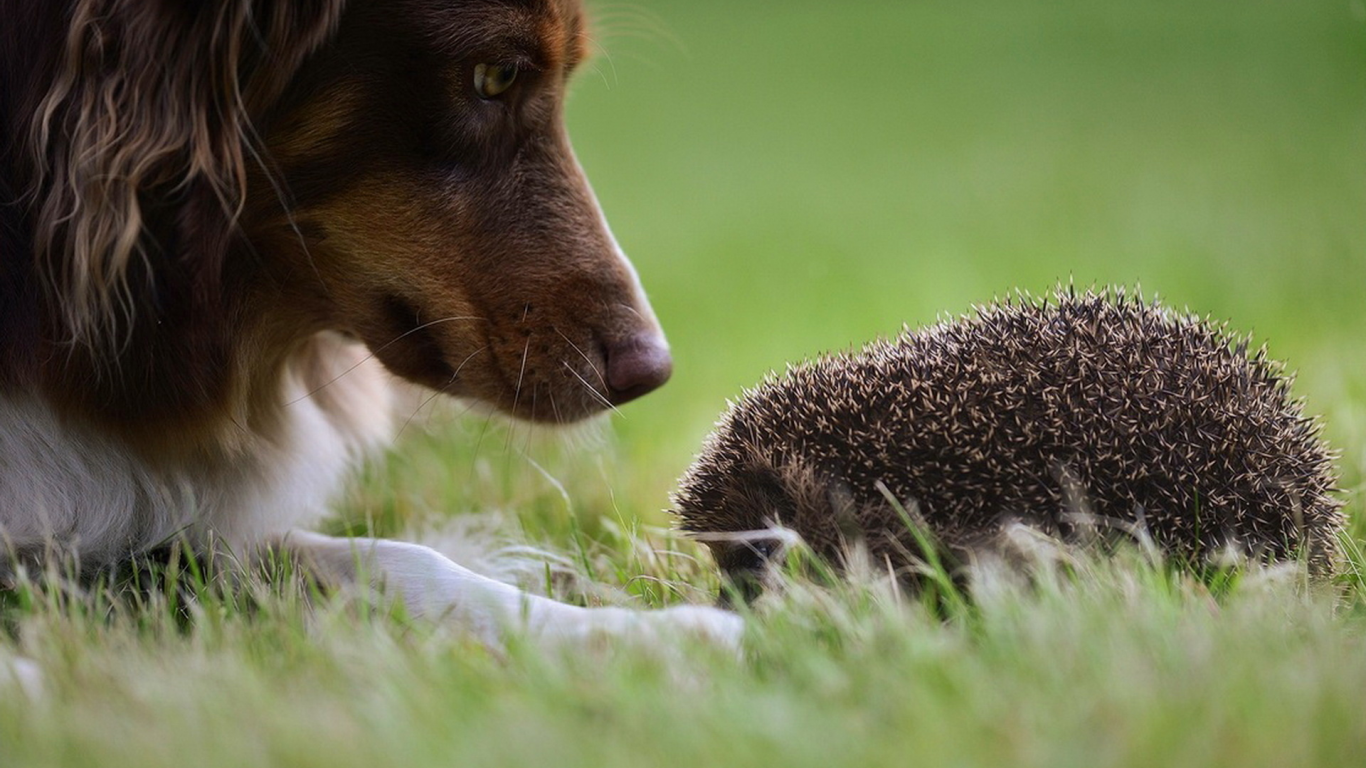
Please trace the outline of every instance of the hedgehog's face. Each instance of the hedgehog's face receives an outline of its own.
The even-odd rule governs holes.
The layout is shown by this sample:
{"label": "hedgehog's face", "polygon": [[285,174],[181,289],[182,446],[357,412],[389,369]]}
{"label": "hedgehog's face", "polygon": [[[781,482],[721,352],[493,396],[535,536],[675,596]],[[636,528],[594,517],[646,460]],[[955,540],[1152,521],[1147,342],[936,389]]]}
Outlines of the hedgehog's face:
{"label": "hedgehog's face", "polygon": [[[728,585],[722,595],[722,603],[742,600],[747,603],[755,599],[774,578],[775,566],[784,561],[789,547],[797,538],[791,531],[807,516],[809,492],[814,485],[809,472],[794,466],[777,470],[767,460],[738,464],[724,461],[712,466],[700,461],[675,497],[677,513],[683,518],[683,528],[707,544]],[[813,525],[805,525],[804,531],[812,531]]]}
{"label": "hedgehog's face", "polygon": [[842,563],[851,546],[867,537],[859,513],[866,512],[867,500],[860,500],[844,474],[797,453],[777,454],[768,443],[732,426],[721,430],[685,476],[673,500],[684,531],[707,543],[728,584],[722,603],[741,599],[748,603],[777,581],[776,566],[784,562],[792,545],[799,541],[815,556],[835,565]]}
{"label": "hedgehog's face", "polygon": [[736,603],[750,604],[762,594],[766,585],[773,580],[775,565],[783,561],[786,551],[785,541],[781,536],[763,537],[751,534],[735,540],[706,541],[723,575],[724,584],[720,597],[722,607],[730,607]]}

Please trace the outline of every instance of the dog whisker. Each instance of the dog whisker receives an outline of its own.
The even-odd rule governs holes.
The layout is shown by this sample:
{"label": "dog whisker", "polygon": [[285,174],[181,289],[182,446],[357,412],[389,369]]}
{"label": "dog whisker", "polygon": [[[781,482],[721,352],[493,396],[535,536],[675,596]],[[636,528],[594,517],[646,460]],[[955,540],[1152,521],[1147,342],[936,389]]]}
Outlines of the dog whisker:
{"label": "dog whisker", "polygon": [[[531,390],[531,406],[530,419],[534,423],[537,412],[539,382],[533,382]],[[526,437],[521,451],[524,455],[528,455],[531,448],[532,440],[534,433],[532,428],[528,427],[526,431]]]}
{"label": "dog whisker", "polygon": [[614,414],[621,415],[619,409],[614,405],[601,393],[594,387],[566,361],[561,360],[561,363],[582,385],[585,389],[608,409],[612,411]]}
{"label": "dog whisker", "polygon": [[644,317],[638,309],[626,303],[621,303],[616,306],[639,319],[644,319]]}
{"label": "dog whisker", "polygon": [[487,318],[476,316],[449,316],[428,321],[406,331],[387,342],[375,351],[382,350],[413,333],[418,332],[439,324],[456,321],[480,321],[487,322]]}
{"label": "dog whisker", "polygon": [[675,32],[661,15],[644,8],[628,5],[611,5],[605,7],[596,5],[593,19],[592,30],[596,36],[606,39],[617,37],[631,37],[653,41],[665,41],[685,55],[689,53],[681,37]]}
{"label": "dog whisker", "polygon": [[608,386],[603,374],[588,356],[582,350],[579,346],[575,344],[572,340],[556,327],[554,329],[585,361],[593,371],[601,383],[605,390]]}
{"label": "dog whisker", "polygon": [[596,62],[595,55],[591,64],[593,70],[600,78],[609,90],[619,84],[619,77],[613,60],[609,51],[592,36],[586,33],[581,33],[581,37],[589,42],[607,62],[612,74],[610,82],[606,75]]}
{"label": "dog whisker", "polygon": [[450,381],[445,385],[440,388],[435,390],[415,407],[400,427],[394,434],[394,439],[397,440],[404,432],[408,426],[418,414],[438,397],[445,393],[446,389],[455,383],[455,378],[453,375]]}
{"label": "dog whisker", "polygon": [[[298,243],[312,272],[326,295],[331,297],[333,293],[330,286],[322,275],[295,216],[291,203],[293,198],[283,174],[275,173],[278,169],[273,163],[273,159],[259,149],[256,144],[261,138],[249,121],[243,127],[243,145],[265,177],[279,203],[286,222]],[[242,206],[246,203],[244,198],[238,204],[232,216],[234,221],[241,214]],[[235,96],[235,100],[241,105],[241,96],[239,91]]]}
{"label": "dog whisker", "polygon": [[[528,335],[525,342],[518,379],[514,396],[513,411],[514,415],[521,400],[529,353],[532,336]],[[535,417],[535,408],[536,386],[537,382],[533,381],[531,390],[532,402],[531,411],[528,418],[533,422]],[[515,427],[509,430],[505,446],[505,452],[510,451],[515,435]],[[523,319],[530,310],[529,304],[525,309]],[[530,430],[527,435],[530,436]]]}
{"label": "dog whisker", "polygon": [[472,457],[476,461],[472,461],[470,468],[470,478],[473,479],[477,468],[477,460],[479,458],[483,442],[485,437],[494,417],[495,413],[490,411],[485,417],[474,446]]}
{"label": "dog whisker", "polygon": [[512,411],[515,414],[520,401],[520,398],[525,376],[531,338],[529,335],[525,342],[517,380],[514,390],[514,395]]}
{"label": "dog whisker", "polygon": [[449,322],[465,320],[477,320],[486,321],[485,318],[470,316],[453,316],[434,320],[424,323],[397,336],[379,347],[372,350],[358,361],[347,368],[329,380],[294,399],[286,402],[284,406],[290,406],[307,399],[335,383],[361,366],[375,358],[379,352],[408,336],[414,333],[438,324]]}
{"label": "dog whisker", "polygon": [[433,391],[431,395],[426,398],[412,411],[403,424],[395,433],[395,439],[401,436],[413,419],[419,414],[421,410],[434,401],[436,397],[448,393],[449,388],[456,384],[460,373],[467,363],[477,355],[489,348],[485,345],[471,353],[456,367],[447,383],[440,388]]}
{"label": "dog whisker", "polygon": [[[691,53],[683,39],[669,28],[668,24],[656,15],[646,12],[631,12],[641,10],[623,8],[616,12],[596,12],[593,27],[594,38],[603,40],[624,39],[642,40],[652,43],[663,42],[687,58],[691,58]],[[640,59],[649,64],[657,63],[646,59]]]}

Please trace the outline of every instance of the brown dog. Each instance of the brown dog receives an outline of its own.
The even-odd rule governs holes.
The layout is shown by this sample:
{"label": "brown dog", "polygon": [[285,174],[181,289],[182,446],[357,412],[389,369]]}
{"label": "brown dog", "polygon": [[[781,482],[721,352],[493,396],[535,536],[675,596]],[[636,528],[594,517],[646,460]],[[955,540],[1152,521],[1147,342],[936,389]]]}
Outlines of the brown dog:
{"label": "brown dog", "polygon": [[493,643],[510,624],[553,638],[604,629],[686,626],[732,641],[738,628],[733,616],[697,607],[652,613],[581,609],[523,595],[459,567],[429,549],[390,541],[333,539],[297,530],[320,515],[354,461],[391,436],[389,374],[361,363],[372,353],[391,373],[442,392],[483,401],[513,416],[545,422],[570,422],[656,389],[671,373],[667,346],[633,270],[614,241],[570,148],[561,118],[566,81],[585,53],[584,18],[576,0],[13,0],[0,34],[0,339],[0,532],[9,551],[0,572],[59,553],[92,571],[184,535],[199,545],[214,537],[239,553],[283,543],[333,579],[356,579],[358,565],[395,590],[415,612],[450,615]]}

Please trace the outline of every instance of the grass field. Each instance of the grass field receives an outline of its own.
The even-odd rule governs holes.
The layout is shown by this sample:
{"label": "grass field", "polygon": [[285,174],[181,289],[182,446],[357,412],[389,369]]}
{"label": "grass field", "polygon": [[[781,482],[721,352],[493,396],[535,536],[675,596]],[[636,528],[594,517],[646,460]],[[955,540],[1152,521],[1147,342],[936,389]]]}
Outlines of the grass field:
{"label": "grass field", "polygon": [[[1359,0],[1093,0],[950,2],[647,0],[597,4],[603,52],[578,79],[568,115],[577,149],[619,238],[636,263],[677,353],[675,380],[602,426],[559,437],[421,410],[387,463],[366,469],[333,527],[421,539],[528,588],[580,602],[654,605],[710,599],[716,576],[697,548],[667,535],[667,494],[728,398],[784,362],[935,320],[1018,288],[1041,292],[1057,282],[1125,283],[1251,332],[1300,374],[1296,387],[1339,451],[1355,543],[1366,538],[1361,491],[1366,470],[1366,4]],[[1027,589],[1004,574],[988,575],[977,602],[941,620],[872,579],[831,588],[801,585],[753,618],[743,661],[695,647],[680,661],[620,650],[563,660],[522,647],[496,658],[458,634],[342,603],[305,611],[291,586],[200,601],[188,627],[162,599],[140,607],[50,593],[8,601],[0,657],[22,652],[47,669],[49,693],[36,703],[0,688],[0,766],[701,766],[1343,766],[1366,762],[1366,589],[1352,576],[1337,590],[1307,587],[1295,571],[1252,572],[1216,593],[1134,556],[1082,562]]]}

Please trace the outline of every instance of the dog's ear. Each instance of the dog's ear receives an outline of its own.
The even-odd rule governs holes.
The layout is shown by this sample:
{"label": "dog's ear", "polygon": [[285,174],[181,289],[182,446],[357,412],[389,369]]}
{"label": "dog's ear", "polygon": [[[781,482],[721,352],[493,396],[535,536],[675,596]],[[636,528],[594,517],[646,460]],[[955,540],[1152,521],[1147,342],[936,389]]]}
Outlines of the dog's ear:
{"label": "dog's ear", "polygon": [[59,400],[113,422],[142,423],[148,411],[179,420],[221,398],[236,341],[230,324],[238,294],[229,283],[240,241],[236,224],[246,193],[248,163],[258,162],[252,122],[280,98],[308,56],[327,42],[339,21],[344,0],[69,0],[71,7],[61,62],[36,110],[27,140],[24,195],[32,207],[36,279],[41,286],[43,366]]}
{"label": "dog's ear", "polygon": [[245,73],[244,104],[251,115],[260,115],[277,100],[306,58],[331,38],[340,19],[344,0],[256,0],[254,25],[255,35],[247,64],[250,71]]}
{"label": "dog's ear", "polygon": [[[54,336],[78,346],[108,346],[110,331],[128,334],[147,300],[159,305],[159,296],[138,295],[178,290],[176,286],[156,285],[180,276],[192,278],[198,293],[215,291],[229,232],[209,233],[203,204],[193,213],[165,210],[207,193],[219,211],[210,217],[229,230],[240,208],[251,155],[251,119],[278,98],[303,61],[329,38],[338,22],[343,0],[75,0],[61,65],[34,118],[30,140],[31,190],[36,208],[38,268],[48,289]],[[197,232],[170,232],[160,228],[188,219]],[[175,270],[160,269],[167,260],[177,261]]]}

